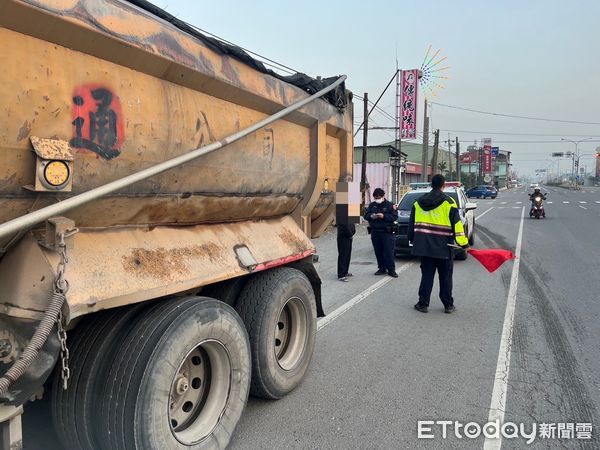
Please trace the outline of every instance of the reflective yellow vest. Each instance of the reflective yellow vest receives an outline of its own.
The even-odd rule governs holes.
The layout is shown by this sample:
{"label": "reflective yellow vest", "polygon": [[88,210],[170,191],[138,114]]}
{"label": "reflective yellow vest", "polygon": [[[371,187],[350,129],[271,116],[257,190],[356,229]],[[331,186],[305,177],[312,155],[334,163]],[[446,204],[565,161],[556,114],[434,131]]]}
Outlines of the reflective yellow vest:
{"label": "reflective yellow vest", "polygon": [[463,246],[468,245],[468,240],[465,233],[462,221],[457,221],[453,229],[450,219],[451,208],[457,208],[455,200],[450,197],[440,205],[432,210],[427,211],[423,210],[417,201],[414,205],[415,210],[414,225],[415,241],[422,239],[428,240],[432,244],[438,248],[441,244],[446,245],[454,240],[458,245]]}

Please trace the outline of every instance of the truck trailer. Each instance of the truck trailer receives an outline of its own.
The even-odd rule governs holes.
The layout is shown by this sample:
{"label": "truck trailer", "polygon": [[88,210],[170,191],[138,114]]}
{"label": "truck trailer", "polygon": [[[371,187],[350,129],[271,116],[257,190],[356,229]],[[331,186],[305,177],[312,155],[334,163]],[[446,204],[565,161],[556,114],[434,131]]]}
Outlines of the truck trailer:
{"label": "truck trailer", "polygon": [[65,449],[197,449],[226,447],[250,395],[277,400],[299,386],[307,371],[315,348],[317,317],[324,315],[313,238],[321,235],[344,205],[343,188],[352,175],[352,95],[345,87],[344,76],[314,79],[302,74],[284,76],[269,69],[240,48],[211,37],[144,0],[2,0],[0,17],[0,329],[0,417],[3,448],[21,448],[23,406],[32,401],[47,402],[47,415]]}

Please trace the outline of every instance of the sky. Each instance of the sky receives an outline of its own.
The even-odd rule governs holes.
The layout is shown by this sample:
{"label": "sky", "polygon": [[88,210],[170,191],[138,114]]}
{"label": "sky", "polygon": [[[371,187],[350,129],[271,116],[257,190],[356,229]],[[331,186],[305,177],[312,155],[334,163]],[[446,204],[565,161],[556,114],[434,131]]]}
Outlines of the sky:
{"label": "sky", "polygon": [[[440,130],[440,140],[459,139],[462,149],[486,137],[491,138],[493,145],[512,152],[512,162],[519,175],[532,175],[536,169],[563,170],[570,166],[570,160],[551,157],[551,153],[573,151],[576,145],[561,138],[577,141],[590,138],[577,145],[581,159],[581,166],[593,171],[595,149],[600,146],[600,33],[598,25],[600,2],[596,0],[572,0],[568,2],[551,0],[490,1],[472,0],[437,1],[425,0],[411,2],[378,0],[365,1],[345,0],[286,2],[281,0],[227,1],[153,0],[156,4],[181,19],[238,45],[312,76],[348,75],[347,86],[357,97],[367,93],[370,100],[375,101],[395,72],[397,63],[400,69],[420,68],[429,46],[446,60],[436,67],[450,67],[439,73],[449,78],[439,80],[442,88],[437,88],[435,97],[429,92],[428,101],[450,106],[503,114],[557,120],[551,121],[528,120],[475,113],[436,104],[430,105],[430,128]],[[370,117],[370,126],[393,127],[395,88],[393,83],[378,105],[388,114],[375,110]],[[394,140],[394,131],[370,130],[369,146]],[[363,102],[355,97],[355,129],[363,122]],[[422,105],[424,96],[420,95],[418,129],[422,129]],[[362,146],[362,133],[358,133],[354,143]],[[567,123],[563,121],[586,122],[591,124]]]}

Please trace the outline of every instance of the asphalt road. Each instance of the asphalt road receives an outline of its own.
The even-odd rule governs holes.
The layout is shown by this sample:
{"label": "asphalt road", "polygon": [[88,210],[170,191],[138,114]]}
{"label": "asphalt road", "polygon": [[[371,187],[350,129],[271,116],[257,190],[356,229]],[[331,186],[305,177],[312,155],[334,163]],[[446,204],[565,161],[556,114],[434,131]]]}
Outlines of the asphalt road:
{"label": "asphalt road", "polygon": [[[397,259],[398,279],[372,276],[377,268],[369,238],[362,227],[355,237],[351,267],[354,277],[346,284],[336,279],[336,244],[333,232],[315,241],[320,255],[324,305],[328,318],[320,320],[316,352],[307,378],[300,387],[281,401],[251,399],[231,441],[231,449],[420,448],[497,448],[500,441],[478,438],[455,437],[454,422],[483,424],[500,413],[505,423],[522,424],[528,434],[536,424],[535,442],[528,446],[524,437],[502,438],[502,448],[600,448],[599,430],[600,424],[600,278],[597,271],[600,266],[600,188],[587,188],[578,192],[549,188],[546,220],[521,219],[528,209],[526,189],[502,192],[496,200],[477,200],[475,248],[504,248],[518,251],[517,242],[521,241],[519,261],[508,262],[494,274],[488,274],[472,257],[455,263],[454,292],[456,313],[445,315],[435,285],[429,313],[423,314],[414,310],[420,276],[418,261],[410,258]],[[446,438],[442,437],[442,426],[436,423],[423,433],[434,436],[430,439],[418,439],[417,422],[451,420]],[[584,436],[586,423],[592,424],[592,440],[576,439]],[[541,428],[553,431],[555,438],[541,438]]]}
{"label": "asphalt road", "polygon": [[[522,424],[527,435],[537,426],[532,446],[522,437],[502,438],[502,448],[599,448],[600,406],[600,278],[597,271],[600,266],[600,189],[588,188],[578,192],[549,187],[546,219],[535,220],[524,217],[518,279],[514,282],[514,318],[505,348],[510,350],[509,365],[496,374],[514,262],[507,263],[494,274],[489,274],[472,258],[455,264],[455,314],[445,315],[439,299],[433,297],[428,315],[413,310],[420,277],[418,262],[409,258],[396,260],[401,276],[388,282],[320,329],[312,368],[305,382],[289,396],[276,402],[251,399],[232,441],[231,448],[483,448],[493,448],[499,441],[480,438],[455,437],[452,423],[444,440],[441,425],[432,425],[433,439],[417,439],[418,420],[488,423],[494,387],[505,385],[506,398],[504,422]],[[355,276],[347,283],[338,282],[335,274],[336,255],[334,234],[315,240],[321,256],[321,271],[326,312],[331,312],[381,280],[371,274],[377,269],[368,236],[361,231],[355,239],[351,269]],[[501,193],[496,200],[478,200],[475,248],[506,248],[515,251],[522,214],[528,215],[528,197],[524,188]],[[585,436],[586,423],[592,424],[592,441],[576,438]],[[509,427],[505,434],[514,435]]]}

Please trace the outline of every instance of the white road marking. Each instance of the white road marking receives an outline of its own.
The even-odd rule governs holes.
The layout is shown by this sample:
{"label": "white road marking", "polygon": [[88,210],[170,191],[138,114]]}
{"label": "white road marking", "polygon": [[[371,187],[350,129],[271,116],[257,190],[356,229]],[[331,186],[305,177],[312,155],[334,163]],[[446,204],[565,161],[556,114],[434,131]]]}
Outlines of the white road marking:
{"label": "white road marking", "polygon": [[481,214],[476,216],[477,219],[482,217],[487,213],[493,209],[495,208],[492,206]]}
{"label": "white road marking", "polygon": [[[332,312],[326,316],[318,320],[317,325],[317,330],[320,330],[346,312],[364,300],[377,290],[393,280],[394,278],[386,276],[348,301],[337,308]],[[401,273],[416,263],[407,263],[397,268],[397,273]]]}
{"label": "white road marking", "polygon": [[587,210],[587,208],[581,205],[578,205],[579,207],[585,210]]}
{"label": "white road marking", "polygon": [[563,204],[568,204],[571,202],[567,201],[563,201]]}
{"label": "white road marking", "polygon": [[508,203],[505,201],[500,203],[503,205]]}
{"label": "white road marking", "polygon": [[513,206],[512,209],[519,209],[522,207],[517,206]]}
{"label": "white road marking", "polygon": [[515,203],[517,204],[521,204],[524,202],[519,201],[517,202]]}
{"label": "white road marking", "polygon": [[551,204],[554,202],[550,201],[546,203]]}
{"label": "white road marking", "polygon": [[595,203],[600,204],[600,201],[595,201]]}
{"label": "white road marking", "polygon": [[588,202],[584,201],[579,201],[580,204],[585,204]]}
{"label": "white road marking", "polygon": [[[517,295],[517,291],[522,240],[523,227],[525,215],[525,207],[522,207],[522,212],[516,245],[516,256],[513,267],[504,320],[497,364],[490,408],[488,422],[493,422],[497,420],[501,424],[503,424],[506,407],[506,402],[509,372],[515,310]],[[501,449],[502,437],[501,436],[497,439],[486,438],[484,444],[484,450]]]}

